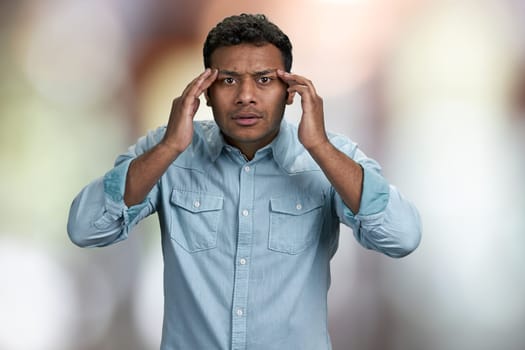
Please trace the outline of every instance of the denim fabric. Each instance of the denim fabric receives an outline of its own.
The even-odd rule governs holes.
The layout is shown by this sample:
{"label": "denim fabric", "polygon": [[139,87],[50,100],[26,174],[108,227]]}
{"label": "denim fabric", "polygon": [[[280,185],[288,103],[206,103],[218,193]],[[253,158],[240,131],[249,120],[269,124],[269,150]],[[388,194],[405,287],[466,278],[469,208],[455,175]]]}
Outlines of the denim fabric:
{"label": "denim fabric", "polygon": [[128,208],[123,201],[127,169],[132,160],[158,143],[165,132],[165,127],[157,129],[141,139],[116,161],[115,168],[83,189],[72,204],[68,228],[71,239],[78,245],[92,247],[109,245],[126,238],[133,227],[142,219],[155,212],[159,215],[165,271],[165,310],[161,349],[239,349],[262,350],[281,349],[322,350],[331,348],[327,325],[327,294],[330,282],[330,260],[337,249],[340,223],[350,226],[357,240],[365,247],[395,257],[404,256],[417,247],[420,239],[420,218],[414,206],[383,178],[378,164],[363,153],[352,141],[340,135],[330,134],[330,140],[335,146],[360,164],[364,170],[363,194],[359,213],[354,213],[346,207],[321,170],[297,139],[297,127],[283,121],[279,135],[271,144],[259,150],[251,161],[247,161],[239,150],[226,144],[214,121],[195,121],[193,143],[169,168],[142,203]]}

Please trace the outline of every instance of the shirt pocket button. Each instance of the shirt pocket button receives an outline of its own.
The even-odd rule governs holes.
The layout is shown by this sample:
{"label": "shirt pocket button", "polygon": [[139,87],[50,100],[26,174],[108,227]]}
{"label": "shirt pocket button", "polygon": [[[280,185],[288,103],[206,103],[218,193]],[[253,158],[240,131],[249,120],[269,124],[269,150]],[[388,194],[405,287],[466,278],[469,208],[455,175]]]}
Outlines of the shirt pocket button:
{"label": "shirt pocket button", "polygon": [[169,230],[171,238],[183,248],[190,253],[215,248],[217,241],[217,235],[218,225],[223,206],[223,197],[219,195],[198,192],[179,190],[173,190],[170,201],[171,201],[170,211],[168,214],[170,222]]}
{"label": "shirt pocket button", "polygon": [[298,200],[297,196],[285,197],[271,198],[270,203],[270,223],[268,247],[271,250],[291,254],[298,254],[304,251],[312,245],[318,238],[321,231],[323,220],[323,209],[324,201],[322,196],[317,197],[303,196]]}

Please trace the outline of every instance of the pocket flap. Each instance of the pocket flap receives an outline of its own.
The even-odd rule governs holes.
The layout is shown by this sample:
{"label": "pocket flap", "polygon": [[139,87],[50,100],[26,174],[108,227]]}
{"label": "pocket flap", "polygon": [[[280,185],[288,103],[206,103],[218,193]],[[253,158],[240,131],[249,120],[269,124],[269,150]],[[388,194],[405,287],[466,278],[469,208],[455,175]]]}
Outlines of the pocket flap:
{"label": "pocket flap", "polygon": [[270,201],[271,211],[276,212],[283,213],[291,215],[302,215],[313,210],[322,206],[324,202],[321,198],[312,197],[306,196],[301,197],[284,197],[272,198]]}
{"label": "pocket flap", "polygon": [[171,197],[171,202],[175,205],[195,213],[199,212],[219,210],[223,208],[223,197],[218,195],[214,195],[200,192],[195,192],[179,190],[173,190]]}

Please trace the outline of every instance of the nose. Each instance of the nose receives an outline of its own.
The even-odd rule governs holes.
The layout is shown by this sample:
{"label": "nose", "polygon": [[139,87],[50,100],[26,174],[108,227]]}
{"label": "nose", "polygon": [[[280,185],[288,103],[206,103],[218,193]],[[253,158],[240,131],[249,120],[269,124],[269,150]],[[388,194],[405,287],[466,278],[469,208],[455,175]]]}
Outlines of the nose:
{"label": "nose", "polygon": [[247,105],[256,103],[256,99],[255,97],[256,93],[256,89],[255,82],[251,79],[243,79],[238,86],[238,91],[236,100],[236,104],[241,105]]}

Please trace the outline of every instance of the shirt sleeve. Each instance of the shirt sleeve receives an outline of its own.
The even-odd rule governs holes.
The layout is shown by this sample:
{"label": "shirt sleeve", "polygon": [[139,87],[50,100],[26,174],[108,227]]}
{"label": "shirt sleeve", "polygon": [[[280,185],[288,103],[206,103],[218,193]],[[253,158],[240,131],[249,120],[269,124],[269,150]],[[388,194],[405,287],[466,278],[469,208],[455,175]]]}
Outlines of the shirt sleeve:
{"label": "shirt sleeve", "polygon": [[392,257],[403,257],[415,250],[421,241],[421,221],[418,211],[414,205],[402,195],[396,187],[388,183],[381,173],[381,167],[376,161],[368,157],[353,143],[339,141],[339,148],[362,166],[363,170],[363,185],[359,213],[354,213],[345,205],[341,197],[334,192],[335,209],[340,221],[353,229],[354,235],[360,244],[366,248],[371,249]]}
{"label": "shirt sleeve", "polygon": [[117,158],[114,168],[110,170],[102,177],[95,180],[86,186],[74,199],[70,209],[67,227],[68,234],[72,242],[81,247],[98,247],[112,244],[127,238],[130,231],[139,221],[155,212],[158,192],[156,185],[141,203],[128,207],[123,201],[127,174],[130,163],[137,157],[158,143],[164,128],[160,128],[142,138],[125,153]]}

